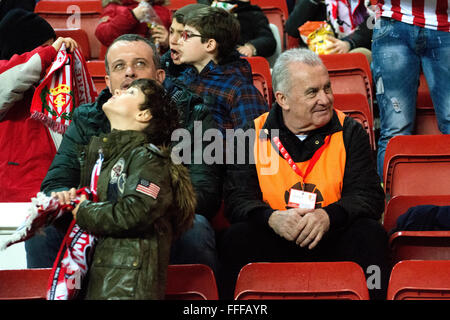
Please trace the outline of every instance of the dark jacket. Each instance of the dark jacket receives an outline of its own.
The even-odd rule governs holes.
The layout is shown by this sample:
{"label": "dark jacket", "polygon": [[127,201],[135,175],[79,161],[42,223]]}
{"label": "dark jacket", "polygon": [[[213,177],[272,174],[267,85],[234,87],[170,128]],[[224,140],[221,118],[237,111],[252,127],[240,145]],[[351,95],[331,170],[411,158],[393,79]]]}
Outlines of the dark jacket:
{"label": "dark jacket", "polygon": [[[80,227],[98,238],[93,257],[93,261],[89,270],[85,299],[163,299],[165,295],[166,275],[173,235],[177,228],[176,217],[184,208],[180,208],[176,199],[178,190],[191,190],[180,195],[190,203],[184,229],[191,226],[194,213],[195,199],[187,170],[183,165],[176,166],[172,163],[169,150],[162,151],[155,146],[149,144],[145,133],[136,131],[119,131],[115,130],[110,133],[93,138],[80,154],[81,174],[80,186],[89,186],[91,173],[100,150],[102,150],[104,158],[97,186],[98,202],[84,201],[79,207],[76,220]],[[148,183],[160,189],[155,192],[143,191],[137,186],[148,187]],[[172,170],[177,170],[177,176],[184,175],[184,179],[178,179],[174,184]]]}
{"label": "dark jacket", "polygon": [[418,205],[410,208],[404,213],[398,217],[396,227],[389,231],[389,235],[399,231],[437,231],[450,230],[450,206],[422,205]]}
{"label": "dark jacket", "polygon": [[240,24],[241,29],[238,44],[243,45],[249,43],[255,47],[257,56],[268,57],[274,54],[277,44],[269,25],[269,21],[259,6],[250,4],[249,2],[244,2],[238,1],[237,3],[238,7],[231,12],[236,15],[236,16]]}
{"label": "dark jacket", "polygon": [[[299,39],[300,46],[306,46],[299,34],[298,28],[308,21],[323,21],[327,20],[326,6],[322,1],[298,0],[293,10],[289,15],[289,17],[286,22],[286,32],[291,36]],[[373,30],[367,27],[367,22],[368,16],[355,30],[353,33],[341,39],[350,43],[350,50],[359,47],[363,47],[370,50]]]}
{"label": "dark jacket", "polygon": [[[335,112],[331,121],[325,126],[310,132],[304,141],[300,141],[284,124],[282,116],[281,108],[276,103],[271,110],[263,128],[268,130],[279,129],[280,139],[283,145],[292,158],[294,162],[303,162],[309,160],[312,156],[323,144],[326,136],[339,131],[343,131],[343,137],[346,154],[346,160],[342,190],[341,199],[323,208],[330,217],[330,231],[344,228],[358,217],[366,217],[379,220],[384,208],[384,193],[381,187],[379,178],[376,172],[367,134],[360,124],[350,117],[346,117],[342,127]],[[268,224],[268,219],[274,210],[266,203],[262,201],[262,196],[255,165],[248,164],[228,164],[225,191],[226,214],[232,223],[250,219],[258,223]],[[253,142],[250,138],[251,143],[246,145],[247,151],[253,152]],[[254,128],[254,122],[248,124],[248,128]]]}
{"label": "dark jacket", "polygon": [[[95,103],[81,106],[75,109],[71,123],[66,132],[60,147],[41,186],[41,190],[47,194],[53,191],[65,190],[78,185],[80,177],[80,168],[76,157],[77,145],[87,145],[91,137],[110,132],[110,125],[102,109],[103,104],[111,97],[108,87],[100,93]],[[202,164],[189,164],[188,167],[197,197],[197,206],[196,213],[201,214],[210,219],[215,215],[219,208],[221,203],[222,176],[221,167],[210,165]],[[200,98],[182,87],[174,86],[170,94],[181,112],[182,124],[189,131],[193,131],[194,120],[202,121],[203,130],[216,127],[207,109],[201,102]]]}

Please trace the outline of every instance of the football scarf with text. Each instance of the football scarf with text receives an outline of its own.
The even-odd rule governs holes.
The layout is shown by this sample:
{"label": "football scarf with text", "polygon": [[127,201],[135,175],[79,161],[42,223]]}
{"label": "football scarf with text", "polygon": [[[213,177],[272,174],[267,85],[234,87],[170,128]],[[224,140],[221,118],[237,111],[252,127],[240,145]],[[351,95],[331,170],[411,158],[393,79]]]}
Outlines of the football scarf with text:
{"label": "football scarf with text", "polygon": [[[53,266],[48,285],[47,296],[47,300],[68,300],[75,299],[81,290],[82,283],[87,274],[94,249],[97,241],[96,237],[86,232],[77,225],[74,219],[70,225],[62,243],[56,259]],[[103,153],[99,152],[99,157],[92,171],[90,188],[81,189],[89,192],[84,194],[92,201],[98,201],[97,192],[97,183],[100,173],[103,161]]]}
{"label": "football scarf with text", "polygon": [[67,52],[64,44],[58,52],[55,60],[41,83],[37,87],[33,96],[31,108],[31,118],[42,121],[48,128],[57,133],[63,134],[70,123],[74,108],[82,104],[94,102],[97,96],[97,92],[93,81],[87,69],[86,63],[80,51],[76,49],[71,53]]}

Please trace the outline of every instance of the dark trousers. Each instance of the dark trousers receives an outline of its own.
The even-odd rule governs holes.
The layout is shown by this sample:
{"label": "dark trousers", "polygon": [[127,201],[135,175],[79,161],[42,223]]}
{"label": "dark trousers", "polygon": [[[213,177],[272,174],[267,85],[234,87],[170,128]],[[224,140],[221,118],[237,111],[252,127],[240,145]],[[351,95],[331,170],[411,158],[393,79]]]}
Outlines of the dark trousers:
{"label": "dark trousers", "polygon": [[337,261],[352,261],[358,263],[364,271],[367,277],[371,275],[366,273],[368,267],[372,265],[378,266],[381,272],[380,289],[369,290],[371,299],[385,299],[390,272],[390,267],[388,255],[388,236],[379,222],[371,219],[361,218],[354,221],[347,229],[327,233],[313,250],[299,247],[295,242],[288,241],[278,235],[267,225],[260,225],[249,222],[242,222],[231,225],[224,233],[219,244],[219,253],[221,265],[218,281],[219,290],[221,299],[233,299],[235,283],[240,269],[249,262],[314,262]]}

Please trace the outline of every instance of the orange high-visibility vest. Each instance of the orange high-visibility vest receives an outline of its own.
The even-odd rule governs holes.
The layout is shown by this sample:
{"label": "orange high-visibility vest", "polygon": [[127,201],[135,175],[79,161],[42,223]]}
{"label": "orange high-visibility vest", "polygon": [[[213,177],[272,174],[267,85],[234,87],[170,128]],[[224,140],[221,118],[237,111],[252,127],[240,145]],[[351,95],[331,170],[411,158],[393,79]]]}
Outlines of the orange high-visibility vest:
{"label": "orange high-visibility vest", "polygon": [[[316,208],[324,207],[339,200],[341,196],[346,159],[346,152],[343,140],[343,132],[341,131],[331,134],[328,144],[324,149],[322,154],[306,177],[305,180],[294,171],[288,163],[278,152],[269,139],[260,137],[260,132],[263,127],[269,113],[265,113],[254,120],[256,136],[255,134],[254,157],[260,186],[263,196],[263,200],[276,210],[286,210],[287,205],[291,188],[316,193]],[[301,172],[305,172],[311,160],[296,163]],[[342,126],[346,116],[341,111],[335,110]]]}

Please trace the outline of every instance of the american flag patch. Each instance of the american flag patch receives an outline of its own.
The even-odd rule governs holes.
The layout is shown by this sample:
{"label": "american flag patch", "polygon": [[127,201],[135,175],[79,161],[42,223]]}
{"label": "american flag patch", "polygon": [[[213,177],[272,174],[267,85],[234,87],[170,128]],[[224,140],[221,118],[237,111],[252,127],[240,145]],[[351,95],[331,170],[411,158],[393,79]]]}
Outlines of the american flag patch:
{"label": "american flag patch", "polygon": [[160,188],[159,186],[144,179],[140,179],[139,183],[137,184],[136,191],[140,192],[149,196],[153,198],[153,199],[157,199],[158,194],[160,190]]}

